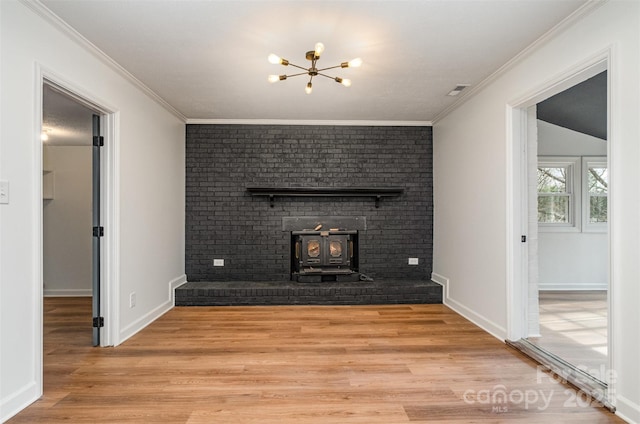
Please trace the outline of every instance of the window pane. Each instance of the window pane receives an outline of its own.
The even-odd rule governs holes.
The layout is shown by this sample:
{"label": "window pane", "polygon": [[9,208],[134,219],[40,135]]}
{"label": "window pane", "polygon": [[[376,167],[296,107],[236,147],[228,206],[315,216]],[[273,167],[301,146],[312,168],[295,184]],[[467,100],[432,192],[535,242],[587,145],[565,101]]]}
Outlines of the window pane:
{"label": "window pane", "polygon": [[538,223],[569,223],[569,196],[538,196]]}
{"label": "window pane", "polygon": [[567,171],[567,167],[538,167],[538,193],[567,193],[567,178],[566,180]]}
{"label": "window pane", "polygon": [[606,167],[588,167],[588,184],[589,192],[591,193],[606,194],[608,187],[608,175]]}
{"label": "window pane", "polygon": [[607,197],[601,196],[590,196],[590,212],[589,217],[590,223],[607,223]]}

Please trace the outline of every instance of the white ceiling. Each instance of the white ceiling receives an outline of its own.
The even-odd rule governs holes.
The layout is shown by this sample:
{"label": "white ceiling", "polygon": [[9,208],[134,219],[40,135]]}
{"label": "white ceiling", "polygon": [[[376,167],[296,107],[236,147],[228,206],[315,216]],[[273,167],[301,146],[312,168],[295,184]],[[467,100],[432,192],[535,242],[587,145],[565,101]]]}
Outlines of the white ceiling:
{"label": "white ceiling", "polygon": [[[243,120],[247,119],[416,121],[430,122],[457,99],[445,95],[458,84],[478,84],[586,2],[582,0],[367,1],[266,1],[244,0],[226,1],[168,0],[41,0],[43,4],[151,89],[188,119]],[[353,84],[349,89],[327,78],[315,77],[313,94],[304,94],[307,77],[301,76],[270,84],[266,75],[296,72],[295,68],[269,64],[268,53],[275,53],[301,66],[309,67],[305,55],[319,40],[327,47],[317,66],[329,67],[359,56],[364,62],[361,68],[331,70],[328,74],[352,79]]]}
{"label": "white ceiling", "polygon": [[46,145],[53,146],[92,146],[92,116],[95,112],[81,104],[67,95],[48,85],[43,86],[43,112],[42,123],[43,131],[47,136]]}

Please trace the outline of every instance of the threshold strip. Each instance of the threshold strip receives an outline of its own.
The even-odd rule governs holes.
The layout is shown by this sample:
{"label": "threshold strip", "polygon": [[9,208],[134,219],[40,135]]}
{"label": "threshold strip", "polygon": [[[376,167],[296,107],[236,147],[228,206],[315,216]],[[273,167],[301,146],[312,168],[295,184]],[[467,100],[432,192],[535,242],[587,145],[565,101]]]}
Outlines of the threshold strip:
{"label": "threshold strip", "polygon": [[615,406],[610,403],[607,395],[608,385],[604,382],[598,379],[559,357],[541,348],[525,339],[521,339],[517,341],[504,341],[507,345],[521,352],[536,361],[548,371],[554,374],[579,389],[588,394],[594,399],[611,412],[615,412]]}

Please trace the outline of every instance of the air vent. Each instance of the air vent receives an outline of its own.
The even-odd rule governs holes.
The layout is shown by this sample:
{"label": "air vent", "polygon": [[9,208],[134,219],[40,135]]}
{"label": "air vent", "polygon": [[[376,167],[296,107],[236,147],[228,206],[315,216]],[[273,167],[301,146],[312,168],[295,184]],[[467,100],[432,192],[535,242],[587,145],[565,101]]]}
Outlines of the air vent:
{"label": "air vent", "polygon": [[468,84],[458,84],[454,89],[447,94],[449,96],[457,96],[462,91],[470,85]]}

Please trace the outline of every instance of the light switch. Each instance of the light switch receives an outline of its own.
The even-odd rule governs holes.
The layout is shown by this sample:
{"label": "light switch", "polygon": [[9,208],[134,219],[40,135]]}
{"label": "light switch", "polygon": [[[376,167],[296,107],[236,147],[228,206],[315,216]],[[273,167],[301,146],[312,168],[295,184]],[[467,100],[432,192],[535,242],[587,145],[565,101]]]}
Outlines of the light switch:
{"label": "light switch", "polygon": [[0,183],[0,204],[8,204],[9,202],[9,182],[6,180],[1,180]]}

